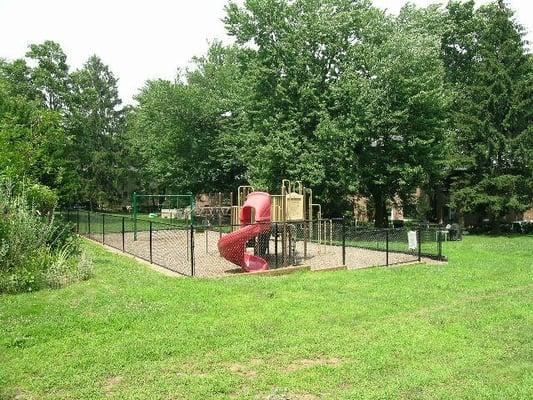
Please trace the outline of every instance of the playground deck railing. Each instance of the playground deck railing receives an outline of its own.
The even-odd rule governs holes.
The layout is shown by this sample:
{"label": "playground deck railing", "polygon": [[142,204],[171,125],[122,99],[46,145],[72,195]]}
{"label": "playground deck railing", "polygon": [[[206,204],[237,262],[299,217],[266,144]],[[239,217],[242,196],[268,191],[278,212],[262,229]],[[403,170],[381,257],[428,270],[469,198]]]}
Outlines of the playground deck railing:
{"label": "playground deck railing", "polygon": [[[312,269],[324,269],[340,267],[361,268],[376,266],[385,266],[418,261],[427,258],[444,261],[443,246],[448,238],[444,227],[439,225],[423,225],[395,228],[362,228],[352,225],[341,219],[323,219],[299,221],[266,223],[261,235],[247,242],[248,253],[254,254],[267,261],[270,270],[290,266],[308,266]],[[77,209],[58,212],[59,216],[69,223],[72,229],[81,236],[114,248],[185,276],[220,276],[242,272],[241,268],[222,257],[218,248],[218,242],[222,237],[238,230],[241,226],[215,220],[204,220],[202,224],[193,225],[184,221],[165,222],[159,219],[135,218],[130,214],[115,214]],[[242,245],[234,251],[242,251]]]}

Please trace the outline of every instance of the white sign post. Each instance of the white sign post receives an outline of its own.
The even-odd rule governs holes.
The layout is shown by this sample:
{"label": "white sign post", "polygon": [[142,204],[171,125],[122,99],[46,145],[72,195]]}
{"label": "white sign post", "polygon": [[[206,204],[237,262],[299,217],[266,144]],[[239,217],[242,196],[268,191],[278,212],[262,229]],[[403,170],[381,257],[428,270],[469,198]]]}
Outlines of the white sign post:
{"label": "white sign post", "polygon": [[408,231],[408,244],[409,250],[416,250],[417,248],[417,232],[415,231]]}

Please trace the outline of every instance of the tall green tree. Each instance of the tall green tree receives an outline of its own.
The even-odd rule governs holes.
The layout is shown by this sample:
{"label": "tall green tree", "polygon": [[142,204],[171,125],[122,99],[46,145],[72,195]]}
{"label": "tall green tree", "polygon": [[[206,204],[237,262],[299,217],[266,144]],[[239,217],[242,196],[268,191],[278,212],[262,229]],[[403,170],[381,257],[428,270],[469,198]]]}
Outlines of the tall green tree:
{"label": "tall green tree", "polygon": [[124,119],[115,77],[106,65],[94,55],[77,71],[70,73],[66,56],[58,43],[46,41],[39,44],[30,45],[25,59],[10,61],[0,60],[0,88],[2,96],[0,100],[0,142],[2,149],[0,156],[0,174],[39,182],[54,188],[61,196],[63,203],[84,202],[101,205],[118,200],[128,166],[120,156],[127,152],[123,141]]}
{"label": "tall green tree", "polygon": [[446,110],[449,98],[444,86],[444,69],[440,57],[440,44],[439,37],[423,30],[418,29],[419,25],[411,18],[419,18],[408,9],[409,15],[403,13],[397,18],[384,17],[381,24],[382,35],[372,37],[351,49],[352,63],[335,88],[337,106],[335,110],[337,125],[347,149],[348,160],[355,167],[353,172],[359,181],[359,192],[371,200],[376,226],[387,225],[387,205],[400,200],[405,204],[411,200],[416,188],[430,185],[439,179],[443,164],[444,148],[446,129]]}
{"label": "tall green tree", "polygon": [[212,189],[214,182],[210,179],[214,176],[213,152],[216,140],[216,119],[213,115],[210,99],[204,97],[198,89],[180,82],[173,83],[168,81],[161,80],[148,82],[137,98],[139,106],[132,115],[130,141],[139,156],[137,168],[141,170],[141,186],[144,191],[160,193],[181,193],[189,191],[198,192]]}
{"label": "tall green tree", "polygon": [[[64,183],[67,172],[67,166],[65,162],[65,151],[68,144],[68,138],[63,130],[61,115],[56,111],[44,108],[39,100],[25,98],[23,91],[19,93],[21,82],[13,79],[9,80],[5,78],[4,72],[0,72],[0,175],[9,178],[14,181],[37,181],[57,189]],[[11,66],[17,70],[21,63]]]}
{"label": "tall green tree", "polygon": [[506,215],[520,212],[532,206],[533,192],[533,171],[532,166],[533,132],[531,127],[533,104],[533,73],[531,55],[526,52],[524,40],[524,30],[514,19],[512,11],[501,1],[474,9],[474,1],[463,3],[451,2],[446,9],[450,23],[443,41],[443,57],[446,63],[449,81],[456,94],[453,117],[454,131],[452,138],[455,150],[451,168],[456,171],[452,178],[452,203],[462,214],[473,213],[491,220],[494,229],[498,229],[500,222]]}
{"label": "tall green tree", "polygon": [[331,213],[338,214],[345,206],[347,195],[364,194],[374,203],[377,225],[386,224],[386,206],[400,196],[407,202],[416,188],[440,177],[445,129],[447,93],[444,89],[444,71],[440,57],[439,30],[441,26],[441,13],[434,7],[424,12],[408,6],[398,18],[387,16],[366,1],[265,0],[244,2],[243,7],[230,3],[225,21],[229,33],[235,36],[238,43],[252,52],[246,78],[251,91],[245,102],[246,115],[239,136],[247,139],[248,145],[242,153],[250,181],[268,189],[277,188],[280,178],[302,179],[315,188]]}
{"label": "tall green tree", "polygon": [[128,135],[135,152],[140,155],[136,164],[136,170],[140,172],[141,186],[144,191],[161,192],[172,192],[230,190],[244,178],[244,167],[240,160],[241,147],[238,143],[240,138],[233,136],[239,125],[244,113],[241,100],[246,88],[242,81],[240,50],[233,47],[225,47],[217,42],[213,42],[206,56],[194,58],[192,68],[178,76],[175,82],[161,80],[148,82],[136,98],[139,103],[128,122]]}
{"label": "tall green tree", "polygon": [[187,70],[186,81],[188,85],[195,88],[195,93],[204,98],[210,98],[210,115],[213,121],[213,131],[210,136],[208,145],[210,162],[204,165],[207,169],[202,172],[206,182],[204,190],[223,191],[232,191],[236,186],[247,183],[246,176],[247,167],[240,156],[247,144],[245,138],[236,134],[246,118],[245,99],[249,96],[250,90],[246,78],[250,55],[248,51],[237,46],[225,46],[216,41],[211,44],[206,56],[194,57],[192,69]]}
{"label": "tall green tree", "polygon": [[76,197],[101,205],[111,201],[115,202],[121,197],[119,177],[124,166],[121,159],[117,157],[121,152],[122,143],[119,142],[119,135],[123,128],[124,120],[116,79],[108,66],[103,63],[101,59],[93,55],[88,60],[82,68],[72,73],[70,77],[72,88],[68,101],[69,108],[68,129],[72,137],[71,157],[79,178],[75,192]]}
{"label": "tall green tree", "polygon": [[344,163],[342,151],[337,153],[336,144],[319,133],[318,128],[322,121],[327,119],[331,102],[330,89],[342,74],[346,67],[348,49],[362,40],[365,28],[378,13],[367,1],[355,1],[333,0],[328,1],[300,0],[292,2],[281,0],[245,1],[243,7],[231,2],[228,7],[225,21],[228,32],[235,37],[238,44],[249,51],[250,56],[245,81],[250,91],[244,100],[246,112],[239,133],[246,145],[241,152],[242,161],[247,167],[247,178],[253,185],[267,189],[276,190],[282,178],[299,179],[314,187],[328,203],[333,204],[337,198],[341,200],[351,187],[343,183],[338,172]]}
{"label": "tall green tree", "polygon": [[24,59],[17,59],[10,62],[10,61],[0,59],[0,73],[5,83],[5,88],[9,90],[8,96],[20,96],[28,100],[39,100],[41,95],[39,91],[35,86],[32,80],[32,70]]}
{"label": "tall green tree", "polygon": [[58,43],[51,41],[46,41],[40,44],[31,44],[25,56],[36,64],[31,70],[31,80],[36,89],[40,91],[46,106],[53,110],[60,110],[65,108],[69,91],[69,68],[66,55]]}

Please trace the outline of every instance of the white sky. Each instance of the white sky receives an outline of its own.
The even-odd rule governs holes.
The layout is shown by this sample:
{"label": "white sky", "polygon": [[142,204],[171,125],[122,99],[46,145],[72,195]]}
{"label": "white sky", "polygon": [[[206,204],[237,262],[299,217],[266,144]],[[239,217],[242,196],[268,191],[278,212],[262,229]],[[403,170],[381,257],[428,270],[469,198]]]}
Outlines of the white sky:
{"label": "white sky", "polygon": [[[67,55],[69,65],[73,68],[79,68],[90,55],[96,54],[108,64],[119,81],[119,91],[125,103],[131,103],[133,96],[147,79],[159,78],[174,79],[178,67],[186,67],[192,56],[204,54],[208,47],[208,41],[217,38],[229,43],[221,19],[224,15],[223,8],[227,0],[40,0],[0,0],[0,58],[12,59],[22,57],[30,43],[39,43],[45,40],[53,40],[59,43]],[[508,0],[519,21],[528,31],[528,40],[533,43],[533,0]],[[406,1],[402,0],[373,0],[375,5],[396,13]],[[413,0],[418,5],[443,2],[436,0]],[[479,5],[489,0],[476,0]]]}

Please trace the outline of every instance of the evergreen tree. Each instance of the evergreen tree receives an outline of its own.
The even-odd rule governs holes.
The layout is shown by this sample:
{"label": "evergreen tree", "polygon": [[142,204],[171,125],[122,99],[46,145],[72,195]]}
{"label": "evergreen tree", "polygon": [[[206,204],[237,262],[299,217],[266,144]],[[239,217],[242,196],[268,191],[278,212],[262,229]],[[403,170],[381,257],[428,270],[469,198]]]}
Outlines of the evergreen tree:
{"label": "evergreen tree", "polygon": [[451,204],[462,213],[472,213],[489,218],[497,230],[502,219],[506,215],[523,211],[532,205],[533,192],[532,157],[532,130],[531,126],[533,105],[532,86],[532,67],[531,56],[526,53],[522,27],[517,24],[510,9],[501,1],[475,9],[472,1],[465,3],[451,2],[447,9],[450,25],[443,41],[443,55],[448,71],[448,78],[456,93],[453,118],[454,128],[452,139],[455,151],[451,164],[453,171]]}
{"label": "evergreen tree", "polygon": [[93,55],[88,60],[81,69],[71,73],[72,89],[68,100],[69,106],[68,128],[73,140],[72,153],[72,163],[77,172],[79,179],[76,196],[94,204],[101,204],[111,200],[117,200],[120,196],[120,190],[121,186],[118,180],[123,166],[119,157],[121,145],[118,140],[120,132],[123,128],[123,113],[117,87],[117,81],[110,69],[98,57]]}

